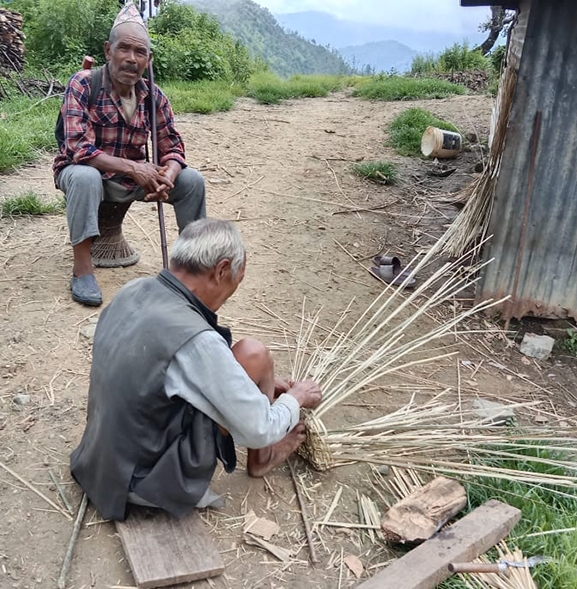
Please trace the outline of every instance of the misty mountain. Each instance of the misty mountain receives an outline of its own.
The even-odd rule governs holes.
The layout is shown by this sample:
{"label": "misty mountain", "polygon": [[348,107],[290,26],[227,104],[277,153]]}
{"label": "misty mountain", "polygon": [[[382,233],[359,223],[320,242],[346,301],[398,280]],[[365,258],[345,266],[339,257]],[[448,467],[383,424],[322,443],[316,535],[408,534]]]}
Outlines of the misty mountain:
{"label": "misty mountain", "polygon": [[339,53],[333,50],[305,39],[298,33],[285,31],[278,23],[269,11],[251,0],[183,0],[199,11],[211,14],[217,18],[223,29],[244,44],[254,57],[261,57],[278,75],[285,76],[298,73],[305,74],[323,73],[328,74],[349,74],[352,70]]}
{"label": "misty mountain", "polygon": [[357,70],[367,71],[367,65],[376,73],[394,70],[400,73],[410,70],[413,58],[419,53],[406,45],[393,41],[382,41],[369,43],[362,45],[345,47],[338,49],[339,53],[344,57],[347,62]]}
{"label": "misty mountain", "polygon": [[[420,53],[439,52],[455,43],[463,43],[463,35],[449,32],[429,31],[416,31],[408,29],[382,26],[338,19],[326,13],[314,11],[274,14],[277,20],[286,30],[296,31],[305,38],[313,40],[317,43],[337,48],[357,46],[389,40],[404,44]],[[481,33],[472,33],[467,40],[471,46],[481,43],[484,39],[485,35]]]}

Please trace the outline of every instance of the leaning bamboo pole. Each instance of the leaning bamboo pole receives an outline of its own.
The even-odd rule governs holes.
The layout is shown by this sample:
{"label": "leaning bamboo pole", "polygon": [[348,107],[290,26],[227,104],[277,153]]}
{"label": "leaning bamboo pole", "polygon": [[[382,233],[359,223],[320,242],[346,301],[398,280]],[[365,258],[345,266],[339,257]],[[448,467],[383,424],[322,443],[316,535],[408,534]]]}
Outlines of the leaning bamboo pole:
{"label": "leaning bamboo pole", "polygon": [[517,80],[517,72],[511,67],[505,73],[502,80],[500,111],[487,164],[481,175],[470,184],[454,196],[444,198],[443,202],[458,204],[464,203],[463,209],[434,247],[436,253],[443,253],[453,256],[460,256],[474,244],[487,238],[497,183],[500,170],[505,143]]}

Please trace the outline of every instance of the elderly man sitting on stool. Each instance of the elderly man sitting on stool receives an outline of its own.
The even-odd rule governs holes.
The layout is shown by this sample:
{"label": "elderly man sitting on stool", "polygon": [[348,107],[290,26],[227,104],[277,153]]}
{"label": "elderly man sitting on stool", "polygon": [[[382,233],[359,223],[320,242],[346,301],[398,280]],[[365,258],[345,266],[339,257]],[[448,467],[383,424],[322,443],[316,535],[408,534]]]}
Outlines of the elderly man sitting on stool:
{"label": "elderly man sitting on stool", "polygon": [[319,387],[312,381],[289,383],[275,378],[272,358],[267,348],[257,340],[243,339],[232,345],[230,330],[218,325],[216,311],[237,290],[245,272],[245,250],[235,226],[227,221],[204,219],[189,224],[179,236],[171,252],[170,271],[162,270],[158,276],[137,279],[124,286],[101,314],[94,340],[86,428],[80,445],[71,455],[71,472],[103,517],[123,521],[130,503],[161,508],[178,517],[195,508],[214,504],[215,494],[208,488],[219,458],[228,473],[236,466],[234,443],[248,447],[247,469],[250,476],[261,476],[284,461],[305,439],[304,425],[300,424],[300,407],[316,408],[322,399]]}
{"label": "elderly man sitting on stool", "polygon": [[[83,70],[72,76],[67,85],[61,113],[64,124],[64,138],[53,167],[56,185],[66,194],[67,216],[74,259],[71,287],[73,299],[81,304],[96,306],[102,304],[102,294],[94,276],[91,253],[92,240],[99,235],[98,210],[102,200],[124,203],[136,200],[165,201],[174,206],[178,226],[180,231],[190,222],[205,216],[205,194],[204,181],[200,173],[186,166],[183,142],[174,125],[174,117],[168,100],[158,87],[154,86],[152,99],[148,96],[149,89],[141,76],[151,59],[150,41],[146,28],[134,4],[128,1],[119,14],[105,44],[106,64],[102,71],[101,88],[91,89],[91,71]],[[156,108],[159,166],[145,160],[145,148],[151,129],[151,108]],[[98,90],[93,105],[91,100],[92,90]]]}

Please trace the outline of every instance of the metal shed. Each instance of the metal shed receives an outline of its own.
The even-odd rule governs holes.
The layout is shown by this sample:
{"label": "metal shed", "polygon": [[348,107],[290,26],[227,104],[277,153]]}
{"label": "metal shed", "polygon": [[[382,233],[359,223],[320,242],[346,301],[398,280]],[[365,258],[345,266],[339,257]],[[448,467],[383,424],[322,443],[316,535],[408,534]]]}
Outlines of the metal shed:
{"label": "metal shed", "polygon": [[530,315],[544,317],[577,318],[577,44],[574,39],[577,20],[577,2],[573,0],[521,0],[521,11],[525,10],[522,37],[516,39],[516,49],[520,56],[517,80],[495,193],[489,228],[490,241],[483,254],[485,260],[495,259],[485,268],[478,291],[478,299],[497,298],[511,294],[511,299],[503,305],[502,312],[505,319]]}

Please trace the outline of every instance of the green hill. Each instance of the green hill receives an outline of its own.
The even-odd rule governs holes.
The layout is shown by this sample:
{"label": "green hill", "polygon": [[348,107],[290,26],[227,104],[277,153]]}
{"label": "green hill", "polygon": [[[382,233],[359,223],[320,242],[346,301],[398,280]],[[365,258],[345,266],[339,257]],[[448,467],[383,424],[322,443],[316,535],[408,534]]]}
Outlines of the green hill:
{"label": "green hill", "polygon": [[201,12],[206,12],[216,16],[224,30],[243,43],[253,55],[266,61],[274,72],[282,76],[288,76],[294,74],[352,74],[352,69],[339,54],[329,48],[308,41],[296,33],[285,31],[268,10],[250,0],[185,0],[186,3],[191,5]]}

